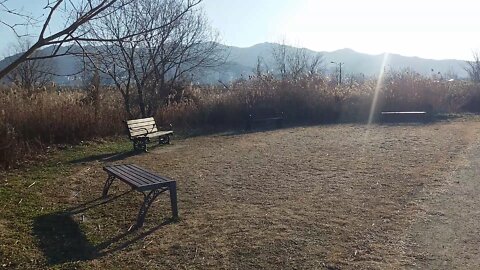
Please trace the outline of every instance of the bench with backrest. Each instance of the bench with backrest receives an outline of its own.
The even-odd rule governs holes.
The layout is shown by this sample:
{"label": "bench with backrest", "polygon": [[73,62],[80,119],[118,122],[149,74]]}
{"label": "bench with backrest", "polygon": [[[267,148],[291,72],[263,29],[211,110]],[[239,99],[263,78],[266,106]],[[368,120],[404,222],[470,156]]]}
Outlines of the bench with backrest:
{"label": "bench with backrest", "polygon": [[431,118],[431,114],[428,113],[424,111],[382,111],[380,117],[380,121],[386,123],[410,122],[428,122],[432,120]]}
{"label": "bench with backrest", "polygon": [[126,121],[127,128],[129,133],[129,139],[133,142],[133,146],[135,151],[147,151],[147,143],[153,138],[158,138],[160,144],[166,144],[170,142],[170,136],[173,135],[173,130],[163,131],[158,130],[156,123],[153,117],[149,118],[138,119],[130,120]]}
{"label": "bench with backrest", "polygon": [[170,194],[170,197],[172,213],[174,219],[178,218],[177,198],[176,187],[176,181],[174,181],[144,169],[136,165],[128,164],[130,165],[117,165],[105,166],[104,170],[108,173],[108,177],[105,183],[102,195],[103,197],[107,197],[109,189],[115,179],[118,179],[131,186],[131,188],[144,194],[144,201],[140,208],[138,214],[136,227],[138,228],[143,226],[146,214],[151,205],[157,196],[168,190]]}
{"label": "bench with backrest", "polygon": [[271,114],[267,115],[263,114],[264,115],[258,114],[250,114],[248,115],[245,128],[247,131],[252,129],[254,124],[269,122],[273,122],[275,124],[276,128],[280,128],[283,126],[283,122],[284,118],[283,112],[279,113],[281,114]]}

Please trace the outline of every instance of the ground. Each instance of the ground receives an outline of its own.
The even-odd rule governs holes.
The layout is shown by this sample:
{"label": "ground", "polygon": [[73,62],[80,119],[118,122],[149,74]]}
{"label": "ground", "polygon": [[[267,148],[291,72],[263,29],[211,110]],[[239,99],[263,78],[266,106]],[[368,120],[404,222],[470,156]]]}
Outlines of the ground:
{"label": "ground", "polygon": [[[480,267],[480,199],[480,184],[477,179],[480,166],[480,118],[463,117],[425,125],[337,125],[291,128],[242,134],[223,134],[174,139],[172,145],[153,148],[147,154],[133,155],[126,151],[132,146],[124,140],[89,144],[53,153],[46,163],[2,175],[0,188],[0,267],[26,269],[50,268],[115,269],[119,268],[144,269],[423,269],[475,269]],[[144,228],[130,231],[143,197],[140,193],[130,191],[124,183],[115,182],[108,200],[99,199],[106,175],[101,166],[113,163],[134,163],[176,180],[178,187],[180,220],[172,223],[168,194],[162,194],[149,211]]]}

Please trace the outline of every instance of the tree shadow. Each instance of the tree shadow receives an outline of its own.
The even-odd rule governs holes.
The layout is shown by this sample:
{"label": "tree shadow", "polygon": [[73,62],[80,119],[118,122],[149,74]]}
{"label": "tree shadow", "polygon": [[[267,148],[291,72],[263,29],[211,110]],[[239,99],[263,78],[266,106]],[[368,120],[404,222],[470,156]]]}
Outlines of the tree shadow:
{"label": "tree shadow", "polygon": [[123,249],[153,233],[168,224],[175,222],[173,219],[166,219],[161,224],[145,230],[135,229],[130,229],[115,236],[109,238],[98,244],[94,244],[88,240],[88,238],[77,221],[75,220],[74,215],[78,214],[99,206],[113,201],[131,192],[127,191],[118,195],[112,196],[105,198],[100,197],[65,210],[44,215],[38,217],[34,220],[32,233],[38,239],[38,246],[46,257],[49,266],[80,261],[87,261],[108,255],[114,253]]}

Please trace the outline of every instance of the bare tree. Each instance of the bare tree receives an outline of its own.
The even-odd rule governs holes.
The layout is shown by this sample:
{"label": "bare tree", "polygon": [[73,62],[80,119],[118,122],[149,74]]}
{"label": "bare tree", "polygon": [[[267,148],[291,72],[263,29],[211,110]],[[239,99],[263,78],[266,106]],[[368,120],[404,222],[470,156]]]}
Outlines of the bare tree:
{"label": "bare tree", "polygon": [[323,74],[325,70],[324,62],[324,58],[322,54],[318,53],[316,53],[316,54],[309,58],[308,71],[309,75],[312,76],[316,75]]}
{"label": "bare tree", "polygon": [[[138,105],[138,110],[143,117],[153,115],[164,102],[172,97],[182,97],[181,80],[188,80],[197,69],[218,65],[220,59],[217,37],[210,29],[204,15],[200,9],[191,5],[190,1],[180,0],[137,0],[135,7],[127,6],[89,25],[88,31],[94,41],[99,36],[109,36],[117,42],[105,42],[100,46],[95,46],[89,54],[94,56],[93,63],[100,71],[108,76],[123,96],[127,112],[133,116],[132,104]],[[122,36],[129,36],[133,33],[141,33],[128,39],[118,39]],[[156,29],[151,32],[147,29]]]}
{"label": "bare tree", "polygon": [[299,80],[302,75],[306,74],[308,67],[308,58],[307,53],[305,49],[295,48],[293,48],[287,55],[287,64],[288,72],[290,76],[293,80]]}
{"label": "bare tree", "polygon": [[444,76],[446,80],[457,80],[459,79],[459,75],[458,74],[453,67],[451,67],[446,71],[448,72],[445,72]]}
{"label": "bare tree", "polygon": [[480,53],[479,51],[475,51],[474,53],[473,51],[473,61],[466,61],[467,65],[465,68],[471,80],[476,83],[480,83]]}
{"label": "bare tree", "polygon": [[[133,31],[125,35],[115,37],[115,38],[99,35],[95,37],[88,37],[86,32],[82,30],[85,24],[94,22],[100,20],[113,14],[127,6],[131,7],[135,5],[138,0],[79,0],[75,1],[65,0],[45,0],[45,5],[46,15],[40,18],[36,18],[26,13],[9,8],[9,2],[14,0],[0,0],[0,14],[10,14],[23,19],[23,23],[10,24],[0,17],[0,24],[9,28],[19,36],[23,35],[17,30],[21,27],[27,25],[38,29],[38,34],[36,34],[36,41],[14,61],[4,68],[0,70],[0,79],[4,77],[21,63],[29,60],[49,58],[64,55],[71,54],[75,44],[83,49],[83,42],[114,42],[127,40],[140,35],[165,27],[175,22],[177,18],[173,18],[164,25],[157,25],[154,27],[146,27],[137,32]],[[66,18],[66,22],[61,28],[56,31],[50,31],[55,28],[52,24],[52,18],[57,17],[62,15]],[[34,56],[33,53],[44,46],[55,46],[50,55],[38,56]],[[187,0],[187,6],[193,7],[199,4],[203,0]],[[59,53],[60,49],[64,45],[70,46],[65,52]],[[183,14],[177,14],[178,17]]]}
{"label": "bare tree", "polygon": [[274,47],[272,54],[275,66],[282,79],[290,79],[297,80],[304,76],[308,76],[317,75],[323,72],[323,56],[319,53],[312,55],[304,48],[298,48],[287,46],[284,40],[282,43]]}
{"label": "bare tree", "polygon": [[285,41],[284,39],[281,43],[273,47],[272,55],[274,63],[274,66],[282,79],[284,80],[287,79],[287,54],[288,46]]}
{"label": "bare tree", "polygon": [[264,63],[264,61],[262,57],[258,56],[256,66],[254,70],[255,74],[258,78],[261,78],[264,73],[264,67],[263,69]]}
{"label": "bare tree", "polygon": [[[32,94],[34,90],[45,86],[52,81],[52,78],[55,71],[55,67],[52,59],[33,59],[35,60],[28,61],[21,63],[6,76],[7,80],[16,85],[27,91],[28,94]],[[27,40],[19,39],[18,44],[12,53],[15,54],[20,54],[30,47],[30,42]],[[35,57],[39,57],[42,55],[38,52],[34,52],[33,55]]]}

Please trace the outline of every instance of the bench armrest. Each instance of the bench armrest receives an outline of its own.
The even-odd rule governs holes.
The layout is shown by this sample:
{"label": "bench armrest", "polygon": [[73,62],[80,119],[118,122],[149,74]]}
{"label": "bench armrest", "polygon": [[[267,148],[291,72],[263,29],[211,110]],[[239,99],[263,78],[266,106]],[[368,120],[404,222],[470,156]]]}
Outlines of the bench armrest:
{"label": "bench armrest", "polygon": [[169,131],[173,130],[173,126],[174,125],[170,124],[168,125],[168,129],[167,129],[163,127],[162,127],[157,130],[162,131]]}
{"label": "bench armrest", "polygon": [[[137,137],[144,137],[148,136],[148,135],[153,132],[151,132],[146,128],[135,128],[138,130],[142,129],[146,131],[146,133],[145,134],[134,136]],[[129,136],[131,139],[132,129],[130,128],[128,128],[129,132]]]}

